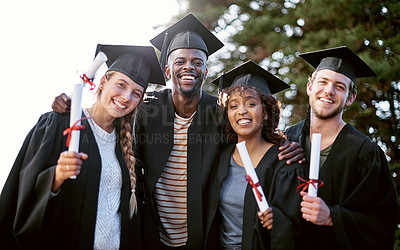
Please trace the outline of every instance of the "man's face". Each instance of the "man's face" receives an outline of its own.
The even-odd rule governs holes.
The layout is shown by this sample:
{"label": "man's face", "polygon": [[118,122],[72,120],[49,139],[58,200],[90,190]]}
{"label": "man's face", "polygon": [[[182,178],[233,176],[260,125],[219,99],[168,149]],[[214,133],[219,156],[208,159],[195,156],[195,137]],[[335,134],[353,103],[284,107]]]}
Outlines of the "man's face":
{"label": "man's face", "polygon": [[165,71],[168,78],[172,79],[174,91],[176,91],[185,96],[190,96],[195,95],[200,93],[202,84],[207,75],[208,71],[206,66],[207,60],[206,54],[202,51],[198,49],[176,49],[169,55],[168,64]]}
{"label": "man's face", "polygon": [[324,69],[317,72],[313,81],[309,81],[307,85],[307,93],[309,97],[309,101],[311,108],[313,114],[318,118],[323,120],[332,118],[342,114],[341,113],[345,107],[351,105],[355,98],[355,94],[349,94],[349,89],[352,83],[351,79],[344,75],[328,69]]}

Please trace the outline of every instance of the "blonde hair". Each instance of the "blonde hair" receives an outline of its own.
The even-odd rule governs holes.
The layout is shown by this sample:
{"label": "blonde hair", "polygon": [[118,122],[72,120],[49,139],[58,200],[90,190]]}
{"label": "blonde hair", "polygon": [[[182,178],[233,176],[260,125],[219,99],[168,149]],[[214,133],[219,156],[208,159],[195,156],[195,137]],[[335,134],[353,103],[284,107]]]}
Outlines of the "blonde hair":
{"label": "blonde hair", "polygon": [[[120,127],[120,143],[125,162],[129,171],[130,181],[131,195],[129,205],[130,203],[130,217],[131,219],[137,208],[137,201],[135,192],[136,186],[136,177],[135,168],[136,160],[134,155],[133,148],[132,144],[136,141],[135,134],[131,132],[133,132],[136,124],[138,112],[143,102],[143,95],[138,105],[127,115],[118,119]],[[104,76],[108,81],[115,71],[107,71]],[[99,87],[96,92],[97,96],[101,95],[102,90]]]}
{"label": "blonde hair", "polygon": [[[137,112],[142,102],[142,100],[135,109],[129,114],[119,119],[120,124],[121,128],[120,133],[120,143],[126,164],[129,172],[130,180],[131,193],[130,202],[130,217],[132,217],[137,208],[137,201],[135,193],[136,185],[136,180],[135,165],[136,161],[134,155],[132,145],[135,140],[135,133],[131,134],[136,123],[137,116]],[[132,121],[132,126],[131,124]]]}

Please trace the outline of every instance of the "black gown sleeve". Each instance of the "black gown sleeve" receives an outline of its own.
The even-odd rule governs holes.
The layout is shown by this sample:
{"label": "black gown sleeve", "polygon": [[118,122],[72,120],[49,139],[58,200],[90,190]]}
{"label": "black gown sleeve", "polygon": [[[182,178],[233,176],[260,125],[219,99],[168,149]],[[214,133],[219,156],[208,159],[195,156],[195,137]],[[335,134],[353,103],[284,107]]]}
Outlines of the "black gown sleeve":
{"label": "black gown sleeve", "polygon": [[[41,228],[50,196],[51,188],[55,172],[55,168],[60,153],[66,149],[65,140],[62,134],[63,130],[68,126],[68,120],[65,116],[50,112],[41,116],[38,122],[28,135],[19,153],[4,187],[2,195],[0,200],[2,217],[12,216],[13,220],[9,219],[0,221],[2,230],[6,231],[7,235],[14,235],[15,243],[24,248],[33,246]],[[11,189],[14,189],[11,194],[4,194]]]}
{"label": "black gown sleeve", "polygon": [[7,179],[2,190],[0,198],[0,249],[18,249],[17,244],[14,238],[13,231],[13,225],[18,195],[19,175],[20,167],[22,163],[24,155],[26,151],[35,128],[33,128],[26,137],[24,142],[15,161]]}
{"label": "black gown sleeve", "polygon": [[[285,165],[277,171],[277,172],[274,176],[272,188],[270,192],[270,206],[272,207],[273,215],[273,226],[271,232],[271,249],[295,249],[295,239],[300,234],[302,218],[300,208],[301,196],[296,192],[296,188],[300,183],[297,177],[304,177],[306,174],[306,167],[298,164],[292,164],[290,165]],[[262,227],[260,223],[259,227]]]}
{"label": "black gown sleeve", "polygon": [[358,168],[363,177],[356,188],[350,193],[342,204],[329,207],[331,213],[336,241],[341,249],[352,249],[355,247],[361,249],[365,249],[373,247],[381,249],[393,249],[393,238],[394,229],[398,220],[398,214],[399,210],[395,188],[385,156],[378,146],[372,147],[367,145],[363,147],[360,155],[359,166],[353,166]]}

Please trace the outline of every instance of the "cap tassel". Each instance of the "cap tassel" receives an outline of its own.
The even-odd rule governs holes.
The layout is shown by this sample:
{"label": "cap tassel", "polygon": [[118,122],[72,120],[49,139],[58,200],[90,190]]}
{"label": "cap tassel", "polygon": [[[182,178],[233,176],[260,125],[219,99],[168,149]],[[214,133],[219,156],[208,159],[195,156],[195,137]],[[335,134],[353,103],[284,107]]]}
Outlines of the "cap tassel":
{"label": "cap tassel", "polygon": [[161,52],[160,56],[159,61],[161,68],[162,72],[165,73],[165,68],[167,57],[168,42],[168,31],[166,31],[161,50]]}

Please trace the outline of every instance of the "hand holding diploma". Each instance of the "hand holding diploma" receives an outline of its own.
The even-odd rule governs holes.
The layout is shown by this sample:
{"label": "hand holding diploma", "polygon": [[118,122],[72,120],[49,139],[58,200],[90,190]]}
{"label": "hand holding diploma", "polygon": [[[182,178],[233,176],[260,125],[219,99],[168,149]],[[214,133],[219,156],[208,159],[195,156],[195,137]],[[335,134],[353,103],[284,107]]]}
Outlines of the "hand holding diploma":
{"label": "hand holding diploma", "polygon": [[[303,180],[301,177],[297,177],[301,180],[305,182],[297,187],[298,191],[302,186],[303,188],[300,194],[303,198],[303,200],[300,205],[303,218],[317,225],[333,226],[331,215],[330,217],[330,210],[326,204],[321,198],[317,197],[318,187],[322,187],[323,183],[319,178],[320,155],[321,139],[321,133],[312,133],[311,147],[310,164],[309,181]],[[305,192],[305,190],[308,186],[308,193]]]}
{"label": "hand holding diploma", "polygon": [[262,188],[259,182],[259,180],[252,163],[244,141],[242,142],[236,144],[236,145],[246,171],[246,178],[247,180],[253,188],[253,193],[257,202],[259,208],[261,212],[263,212],[270,207],[269,206],[267,202],[267,201]]}
{"label": "hand holding diploma", "polygon": [[311,196],[305,192],[301,190],[300,194],[302,197],[302,202],[300,203],[302,215],[302,217],[308,221],[312,222],[314,224],[319,225],[332,226],[333,222],[330,214],[330,210],[329,208],[324,201],[319,197],[315,197]]}
{"label": "hand holding diploma", "polygon": [[263,227],[268,229],[271,230],[273,225],[273,212],[271,207],[270,207],[263,212],[260,212],[262,211],[257,212],[257,214],[260,220]]}
{"label": "hand holding diploma", "polygon": [[65,151],[60,154],[55,171],[55,177],[52,186],[52,192],[55,193],[59,190],[64,181],[69,178],[79,175],[81,168],[82,163],[83,165],[83,160],[86,160],[88,157],[88,155],[84,153],[79,153],[72,151]]}

